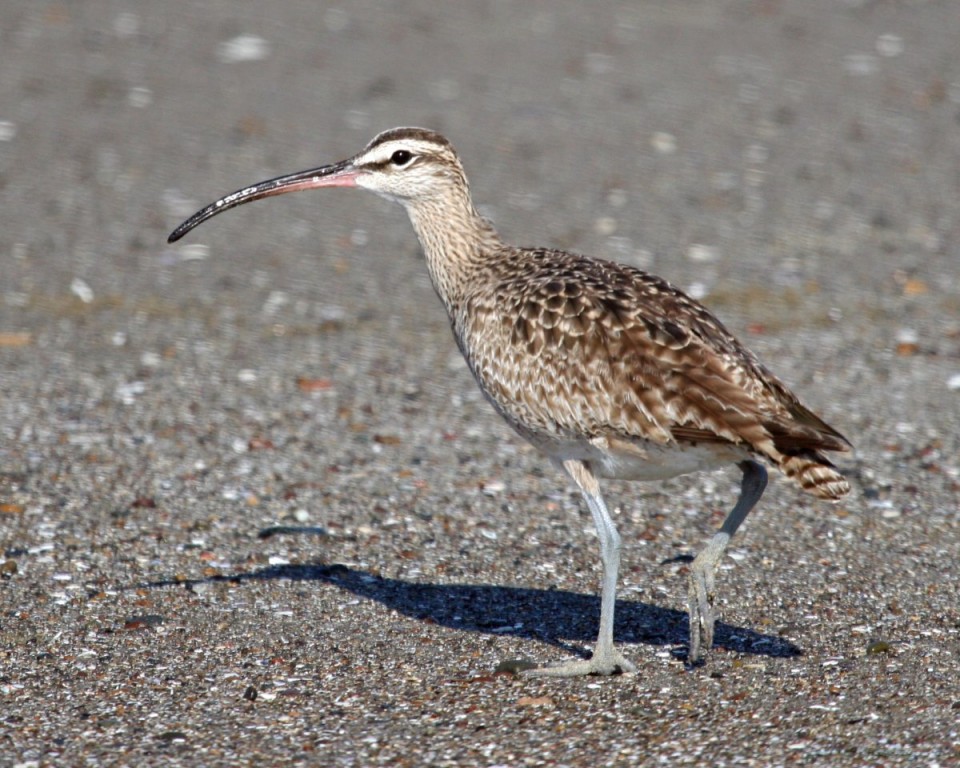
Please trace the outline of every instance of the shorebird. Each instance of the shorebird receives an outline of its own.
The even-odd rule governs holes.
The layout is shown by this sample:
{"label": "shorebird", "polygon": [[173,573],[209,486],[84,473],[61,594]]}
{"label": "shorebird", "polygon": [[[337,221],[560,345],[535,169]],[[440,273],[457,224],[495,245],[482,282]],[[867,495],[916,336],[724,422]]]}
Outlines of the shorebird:
{"label": "shorebird", "polygon": [[645,481],[737,464],[742,472],[739,497],[717,533],[691,563],[688,579],[689,640],[688,663],[697,663],[712,644],[715,624],[715,574],[729,541],[767,487],[765,460],[808,493],[832,501],[848,493],[849,484],[823,453],[850,450],[849,441],[812,412],[702,305],[661,278],[626,265],[547,248],[520,248],[507,244],[474,206],[463,166],[451,143],[438,133],[419,128],[396,128],[377,135],[361,152],[344,161],[263,181],[228,195],[197,212],[174,230],[167,241],[172,243],[212,216],[244,203],[288,192],[326,187],[359,187],[403,205],[421,243],[432,283],[448,313],[457,344],[484,395],[503,418],[577,485],[593,518],[599,536],[602,571],[599,632],[591,657],[534,668],[527,674],[562,677],[636,672],[636,667],[615,648],[613,630],[621,538],[601,494],[598,477]]}

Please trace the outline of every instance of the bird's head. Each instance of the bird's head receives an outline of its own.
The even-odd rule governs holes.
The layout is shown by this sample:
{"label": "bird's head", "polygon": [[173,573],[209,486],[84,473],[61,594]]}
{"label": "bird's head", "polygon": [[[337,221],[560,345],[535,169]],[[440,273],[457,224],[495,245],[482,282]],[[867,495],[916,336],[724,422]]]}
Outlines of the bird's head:
{"label": "bird's head", "polygon": [[466,194],[467,183],[462,166],[451,144],[440,134],[421,128],[395,128],[379,134],[360,152],[348,160],[267,180],[236,191],[212,203],[183,222],[168,238],[168,242],[174,242],[204,221],[221,212],[254,200],[290,192],[325,187],[359,187],[410,207],[438,196],[453,193]]}
{"label": "bird's head", "polygon": [[449,192],[451,186],[466,187],[467,183],[460,161],[449,141],[439,134],[421,128],[396,128],[380,134],[349,162],[356,174],[355,185],[401,203],[413,202]]}

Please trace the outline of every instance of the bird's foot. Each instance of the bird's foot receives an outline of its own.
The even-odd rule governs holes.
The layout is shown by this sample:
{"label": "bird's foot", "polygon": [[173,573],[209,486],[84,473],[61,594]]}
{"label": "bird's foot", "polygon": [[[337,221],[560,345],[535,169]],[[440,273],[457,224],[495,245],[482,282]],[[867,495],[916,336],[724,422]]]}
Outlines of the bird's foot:
{"label": "bird's foot", "polygon": [[538,667],[523,671],[523,675],[533,677],[554,677],[561,678],[594,675],[635,674],[638,668],[616,650],[611,649],[605,652],[595,651],[591,659],[564,662]]}

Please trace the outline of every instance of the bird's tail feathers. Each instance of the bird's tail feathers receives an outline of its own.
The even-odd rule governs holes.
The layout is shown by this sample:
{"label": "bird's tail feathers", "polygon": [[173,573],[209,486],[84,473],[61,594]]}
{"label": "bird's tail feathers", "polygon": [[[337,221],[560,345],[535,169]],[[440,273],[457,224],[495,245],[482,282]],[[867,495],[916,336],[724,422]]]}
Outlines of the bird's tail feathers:
{"label": "bird's tail feathers", "polygon": [[783,456],[780,462],[780,468],[788,478],[792,479],[805,491],[822,499],[833,500],[841,498],[850,491],[850,485],[846,478],[838,472],[828,459],[818,452],[810,450]]}

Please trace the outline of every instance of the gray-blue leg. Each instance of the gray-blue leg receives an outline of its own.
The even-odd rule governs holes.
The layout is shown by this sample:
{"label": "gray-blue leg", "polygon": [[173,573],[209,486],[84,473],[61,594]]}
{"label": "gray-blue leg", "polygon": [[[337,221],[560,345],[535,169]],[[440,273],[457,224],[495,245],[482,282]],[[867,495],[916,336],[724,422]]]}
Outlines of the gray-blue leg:
{"label": "gray-blue leg", "polygon": [[621,544],[620,536],[601,496],[598,482],[587,464],[581,461],[569,460],[560,466],[571,477],[580,489],[593,518],[600,542],[602,569],[600,629],[592,657],[588,660],[578,660],[529,670],[526,674],[536,676],[570,677],[593,674],[604,675],[619,673],[632,673],[636,671],[636,666],[624,658],[614,647],[613,636],[614,616]]}
{"label": "gray-blue leg", "polygon": [[695,663],[712,647],[716,617],[713,607],[715,596],[715,573],[731,538],[762,495],[767,483],[767,473],[764,466],[753,460],[745,460],[738,465],[743,472],[740,494],[736,504],[717,533],[695,559],[691,567],[688,584],[689,640],[688,662]]}

